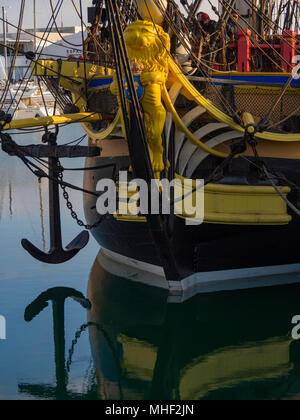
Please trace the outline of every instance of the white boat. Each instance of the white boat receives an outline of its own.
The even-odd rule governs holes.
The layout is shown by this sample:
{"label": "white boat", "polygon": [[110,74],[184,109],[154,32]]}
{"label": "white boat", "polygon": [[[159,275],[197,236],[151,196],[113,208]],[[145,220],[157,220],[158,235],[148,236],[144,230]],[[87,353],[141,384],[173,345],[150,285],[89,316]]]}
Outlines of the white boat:
{"label": "white boat", "polygon": [[[26,84],[23,88],[18,84],[12,86],[7,93],[7,95],[3,103],[2,110],[10,113],[13,115],[13,119],[23,119],[37,117],[41,117],[54,114],[54,110],[58,114],[62,113],[59,107],[55,108],[55,100],[51,92],[43,86],[41,87],[29,81],[26,87]],[[0,92],[0,98],[3,91],[3,86]]]}

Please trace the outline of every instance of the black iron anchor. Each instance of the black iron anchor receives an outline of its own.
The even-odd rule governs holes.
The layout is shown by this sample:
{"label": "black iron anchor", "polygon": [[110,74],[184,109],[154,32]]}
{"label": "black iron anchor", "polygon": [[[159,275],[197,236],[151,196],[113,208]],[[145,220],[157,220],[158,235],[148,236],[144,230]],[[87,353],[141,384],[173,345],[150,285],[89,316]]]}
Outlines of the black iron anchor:
{"label": "black iron anchor", "polygon": [[[81,232],[65,249],[63,249],[61,227],[60,202],[58,176],[58,171],[60,167],[59,159],[53,156],[48,158],[49,168],[49,201],[50,245],[50,249],[48,253],[43,252],[26,239],[22,239],[21,243],[24,249],[34,258],[42,262],[50,264],[60,264],[70,260],[89,243],[89,233],[86,231]],[[57,146],[57,140],[58,128],[55,133],[49,132],[47,129],[42,141],[52,146]]]}

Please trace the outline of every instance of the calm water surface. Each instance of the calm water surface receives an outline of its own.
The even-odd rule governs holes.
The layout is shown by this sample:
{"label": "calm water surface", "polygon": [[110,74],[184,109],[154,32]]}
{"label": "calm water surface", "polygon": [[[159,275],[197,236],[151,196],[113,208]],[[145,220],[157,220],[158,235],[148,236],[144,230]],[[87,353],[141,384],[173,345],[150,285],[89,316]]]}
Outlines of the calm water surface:
{"label": "calm water surface", "polygon": [[[291,339],[291,318],[300,312],[300,286],[295,286],[197,296],[182,304],[169,304],[165,292],[132,283],[108,273],[101,266],[97,258],[99,247],[92,238],[88,246],[70,262],[59,266],[49,266],[33,260],[21,247],[20,239],[27,238],[43,250],[48,243],[47,182],[38,183],[16,158],[10,158],[0,152],[0,315],[5,316],[7,323],[7,341],[0,341],[0,399],[235,399],[300,399],[300,343]],[[62,203],[64,244],[68,244],[80,231]],[[79,128],[72,127],[61,131],[61,140],[66,141],[82,135]],[[80,293],[88,297],[92,307],[88,310],[71,297]],[[71,193],[74,206],[82,217],[82,199],[79,193]],[[21,135],[14,138],[20,143],[38,142],[38,138]],[[66,180],[80,184],[82,174],[69,172]],[[83,166],[82,160],[64,162],[66,166]],[[65,314],[61,302],[65,298]]]}

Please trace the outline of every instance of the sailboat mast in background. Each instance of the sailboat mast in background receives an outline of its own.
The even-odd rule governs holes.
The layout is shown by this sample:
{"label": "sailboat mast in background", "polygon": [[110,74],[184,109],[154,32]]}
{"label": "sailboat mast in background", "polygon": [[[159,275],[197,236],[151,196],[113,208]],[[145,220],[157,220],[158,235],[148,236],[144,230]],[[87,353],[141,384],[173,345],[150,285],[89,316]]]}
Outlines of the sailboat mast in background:
{"label": "sailboat mast in background", "polygon": [[5,72],[7,78],[8,70],[8,61],[6,44],[7,44],[6,36],[7,26],[6,22],[7,20],[7,13],[6,8],[4,5],[2,8],[3,30],[3,34],[4,52]]}

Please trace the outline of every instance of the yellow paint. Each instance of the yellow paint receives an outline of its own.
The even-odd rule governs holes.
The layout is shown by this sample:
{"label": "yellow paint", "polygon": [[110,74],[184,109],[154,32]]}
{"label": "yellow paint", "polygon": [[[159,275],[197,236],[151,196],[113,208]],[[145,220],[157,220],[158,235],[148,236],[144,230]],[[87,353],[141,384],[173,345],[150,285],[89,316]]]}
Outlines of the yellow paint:
{"label": "yellow paint", "polygon": [[[291,221],[291,217],[287,212],[287,205],[277,193],[272,186],[227,185],[223,184],[208,184],[205,188],[205,222],[216,224],[249,225],[283,225],[287,224]],[[290,191],[290,187],[280,187],[281,192],[286,196]]]}
{"label": "yellow paint", "polygon": [[[244,128],[238,124],[229,116],[215,106],[208,100],[204,96],[199,93],[182,72],[174,61],[170,58],[169,63],[171,76],[171,80],[180,82],[183,85],[182,94],[188,98],[193,100],[199,105],[205,108],[209,114],[213,116],[217,120],[226,124],[237,131],[244,132]],[[273,141],[282,141],[287,142],[296,141],[300,141],[300,133],[292,134],[287,134],[267,132],[263,132],[254,134],[257,138],[262,139]]]}
{"label": "yellow paint", "polygon": [[[163,157],[164,153],[162,137],[166,119],[166,111],[162,103],[162,91],[165,86],[169,71],[168,62],[170,51],[170,37],[161,27],[146,21],[136,21],[129,25],[125,31],[124,36],[127,48],[129,58],[132,64],[132,69],[140,71],[140,80],[144,90],[144,94],[141,102],[144,113],[144,122],[150,157],[152,164],[155,178],[160,179],[160,173],[164,170],[164,161]],[[117,96],[120,105],[120,99],[116,79],[111,86],[111,92]],[[125,136],[124,124],[122,123]]]}
{"label": "yellow paint", "polygon": [[[265,140],[260,140],[257,146],[257,150],[260,157],[264,157],[286,159],[300,159],[300,142],[272,142]],[[227,141],[215,147],[215,150],[225,153],[230,153],[231,141]],[[247,157],[254,156],[252,148],[247,144],[247,149],[243,155]]]}
{"label": "yellow paint", "polygon": [[121,100],[120,93],[118,87],[117,77],[115,73],[113,79],[114,80],[110,87],[110,90],[113,95],[117,96],[120,112],[120,116],[122,131],[124,138],[127,139],[127,135],[125,127],[124,116],[123,110],[121,104]]}
{"label": "yellow paint", "polygon": [[8,130],[24,128],[57,125],[63,124],[80,123],[83,121],[94,123],[101,121],[101,117],[99,114],[89,113],[77,113],[75,114],[68,114],[57,116],[53,116],[41,117],[26,119],[14,120],[10,123],[4,126],[3,130]]}
{"label": "yellow paint", "polygon": [[[154,0],[136,0],[136,5],[137,3],[138,10],[141,16],[144,20],[154,21],[155,23],[159,25],[163,25],[164,19],[164,17],[157,5],[156,5]],[[163,9],[166,10],[167,6],[167,1],[165,0],[160,0],[160,4]]]}
{"label": "yellow paint", "polygon": [[118,213],[115,213],[114,216],[115,219],[122,222],[132,222],[145,223],[147,222],[147,218],[142,216],[128,215],[122,215]]}
{"label": "yellow paint", "polygon": [[255,130],[255,122],[253,117],[250,113],[246,112],[242,115],[243,122],[246,128],[248,133],[250,134],[254,134]]}
{"label": "yellow paint", "polygon": [[[259,186],[237,185],[215,184],[207,184],[204,189],[204,223],[236,225],[286,225],[291,221],[291,217],[287,212],[287,207],[285,203],[272,186]],[[142,216],[137,216],[137,203],[139,196],[137,189],[133,191],[128,189],[128,185],[119,185],[119,195],[122,199],[126,198],[130,198],[130,206],[122,202],[122,210],[113,216],[119,221],[134,222],[146,222],[146,218]],[[176,216],[183,219],[191,218],[189,210],[185,214],[182,202],[175,203],[177,212]],[[182,197],[182,185],[184,181],[183,177],[176,175],[177,181],[175,185],[175,198]],[[286,196],[290,191],[290,187],[280,187],[281,192]]]}
{"label": "yellow paint", "polygon": [[[245,90],[250,93],[257,93],[257,90],[259,90],[259,95],[269,95],[271,90],[272,94],[276,93],[279,95],[282,91],[282,87],[280,85],[279,87],[275,86],[262,86],[248,85],[244,85],[242,86],[235,86],[235,91],[237,94],[246,92],[245,91]],[[288,95],[300,96],[299,89],[300,88],[294,88],[290,87],[285,94]]]}
{"label": "yellow paint", "polygon": [[255,343],[249,343],[244,346],[220,349],[214,353],[208,354],[193,361],[191,365],[186,367],[182,373],[179,387],[182,400],[197,400],[204,396],[211,391],[228,387],[245,382],[252,382],[261,379],[268,379],[285,376],[293,369],[293,365],[290,361],[290,348],[291,340],[282,337]]}
{"label": "yellow paint", "polygon": [[95,131],[91,125],[92,124],[88,124],[84,123],[82,125],[85,131],[92,140],[93,143],[95,144],[100,141],[105,139],[110,136],[115,129],[121,118],[121,111],[119,110],[114,120],[107,128],[100,131]]}
{"label": "yellow paint", "polygon": [[62,61],[61,66],[59,62],[54,60],[37,60],[37,62],[32,64],[33,71],[33,75],[37,76],[54,77],[58,77],[58,74],[61,78],[65,78],[80,79],[85,80],[85,76],[89,80],[94,79],[105,78],[113,73],[112,69],[108,69],[102,66],[98,66],[94,64],[90,63],[86,63],[85,68],[83,61],[74,62],[70,61]]}
{"label": "yellow paint", "polygon": [[[85,113],[87,109],[87,101],[85,93],[85,80],[104,79],[112,78],[113,70],[87,62],[86,65],[82,62],[63,61],[61,64],[57,61],[51,60],[39,60],[35,63],[33,63],[33,74],[35,75],[49,77],[58,77],[61,85],[72,93],[73,101],[79,108],[81,112]],[[118,113],[115,120],[112,123],[106,130],[97,131],[93,129],[92,125],[85,122],[81,124],[86,133],[95,140],[101,140],[110,135],[119,121],[120,117],[120,113]]]}
{"label": "yellow paint", "polygon": [[[182,400],[198,400],[208,393],[248,382],[248,383],[260,380],[273,379],[287,376],[293,369],[293,364],[290,359],[290,352],[291,340],[284,337],[275,337],[270,339],[217,349],[213,353],[201,354],[180,370],[178,378],[179,392]],[[118,336],[118,340],[122,343],[123,351],[124,368],[130,373],[130,377],[139,378],[140,380],[152,382],[157,356],[157,348],[145,341],[134,339],[123,334]]]}
{"label": "yellow paint", "polygon": [[[286,77],[290,77],[291,75],[291,73],[287,73],[281,72],[283,73],[273,72],[251,72],[250,76],[267,76]],[[213,72],[213,75],[220,76],[249,76],[249,73],[245,72],[239,72],[235,71],[225,72],[217,71],[219,72]]]}
{"label": "yellow paint", "polygon": [[196,145],[204,151],[215,156],[225,158],[229,155],[226,153],[220,152],[209,147],[204,143],[195,137],[194,135],[183,122],[179,115],[178,114],[170,98],[167,90],[164,86],[163,93],[163,99],[167,109],[172,114],[173,120],[178,130],[179,130],[186,134],[187,138],[194,144]]}

